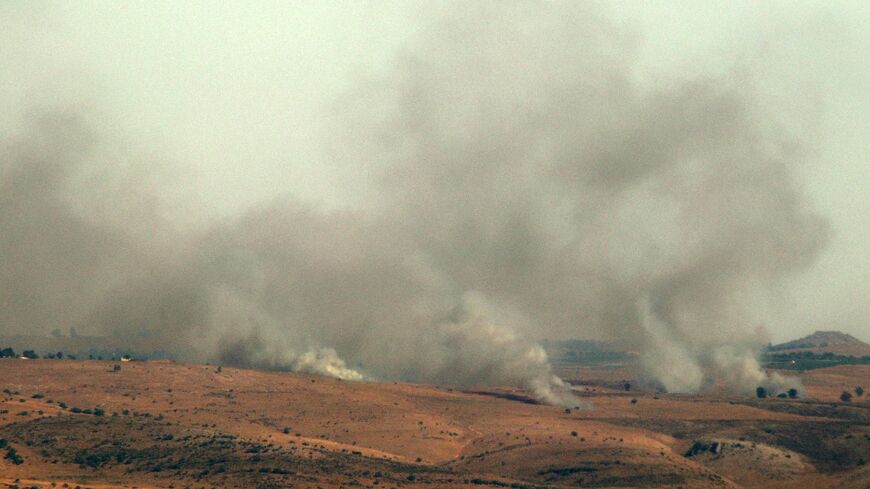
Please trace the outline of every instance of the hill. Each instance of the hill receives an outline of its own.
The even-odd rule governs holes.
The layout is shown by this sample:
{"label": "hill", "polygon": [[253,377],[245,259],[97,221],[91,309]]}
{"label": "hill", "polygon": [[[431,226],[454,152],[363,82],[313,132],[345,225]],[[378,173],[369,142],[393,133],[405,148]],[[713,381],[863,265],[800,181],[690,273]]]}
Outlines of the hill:
{"label": "hill", "polygon": [[835,401],[843,385],[856,385],[870,373],[869,366],[843,366],[815,374],[807,386],[810,398],[800,400],[725,398],[713,394],[693,396],[632,392],[580,385],[577,393],[595,406],[590,410],[571,410],[511,400],[523,397],[519,391],[491,388],[462,389],[427,385],[351,382],[307,375],[155,361],[129,362],[116,369],[110,361],[0,359],[0,465],[0,487],[24,486],[156,488],[205,487],[393,488],[476,487],[531,489],[547,487],[683,487],[687,488],[794,487],[868,487],[870,471],[864,464],[870,449],[870,411],[865,396],[846,404]]}
{"label": "hill", "polygon": [[779,344],[770,346],[767,351],[774,352],[807,351],[815,353],[833,353],[839,355],[861,356],[870,355],[870,345],[848,334],[837,331],[817,331],[802,338]]}

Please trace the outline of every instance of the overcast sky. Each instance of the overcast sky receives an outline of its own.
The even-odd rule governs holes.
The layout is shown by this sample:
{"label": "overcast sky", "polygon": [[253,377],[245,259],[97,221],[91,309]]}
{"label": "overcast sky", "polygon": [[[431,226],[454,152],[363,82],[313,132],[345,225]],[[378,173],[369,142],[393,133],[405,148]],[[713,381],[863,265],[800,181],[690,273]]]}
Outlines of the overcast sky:
{"label": "overcast sky", "polygon": [[[1,2],[0,10],[0,136],[16,135],[24,114],[50,106],[79,109],[98,134],[127,154],[142,154],[186,168],[181,184],[167,191],[166,199],[186,200],[179,193],[197,196],[199,213],[228,215],[279,195],[290,195],[329,207],[353,206],[356,197],[338,174],[345,163],[336,161],[327,134],[336,121],[339,102],[359,88],[389,72],[407,44],[448,7],[407,2]],[[870,5],[866,2],[625,2],[603,3],[616,27],[633,36],[636,79],[650,85],[711,74],[746,72],[765,102],[771,121],[808,148],[810,156],[800,168],[814,207],[831,221],[833,236],[816,264],[784,286],[778,308],[767,320],[774,340],[784,340],[819,329],[842,329],[870,342],[870,121]]]}

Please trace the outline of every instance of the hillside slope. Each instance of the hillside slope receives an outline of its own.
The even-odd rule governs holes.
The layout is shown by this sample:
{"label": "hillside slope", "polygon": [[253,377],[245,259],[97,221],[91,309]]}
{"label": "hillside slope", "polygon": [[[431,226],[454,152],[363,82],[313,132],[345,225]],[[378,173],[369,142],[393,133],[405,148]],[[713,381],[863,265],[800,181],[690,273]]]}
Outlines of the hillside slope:
{"label": "hillside slope", "polygon": [[[0,456],[0,487],[20,483],[31,485],[162,488],[183,487],[381,487],[511,487],[519,489],[550,487],[800,487],[810,483],[817,487],[867,487],[868,476],[859,458],[870,451],[870,421],[863,398],[836,412],[838,419],[821,417],[814,401],[738,399],[616,391],[599,388],[578,393],[595,406],[590,410],[570,410],[518,401],[522,392],[490,388],[468,389],[392,383],[355,383],[306,375],[152,361],[124,363],[116,372],[113,362],[0,359],[0,439],[23,459],[20,465]],[[702,453],[689,450],[698,443],[711,446],[715,442],[725,449]],[[844,376],[855,369],[842,368]]]}

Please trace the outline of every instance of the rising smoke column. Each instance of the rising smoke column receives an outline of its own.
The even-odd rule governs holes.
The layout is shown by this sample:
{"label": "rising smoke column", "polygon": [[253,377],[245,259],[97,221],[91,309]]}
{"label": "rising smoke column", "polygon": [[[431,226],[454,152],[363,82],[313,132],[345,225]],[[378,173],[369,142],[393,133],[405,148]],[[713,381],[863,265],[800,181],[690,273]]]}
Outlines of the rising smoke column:
{"label": "rising smoke column", "polygon": [[[552,372],[543,349],[527,338],[599,336],[641,349],[647,377],[670,392],[695,392],[715,380],[740,393],[765,384],[773,392],[786,387],[781,379],[767,378],[753,357],[764,338],[753,329],[755,300],[813,261],[826,239],[827,225],[807,207],[793,168],[804,158],[799,144],[782,138],[764,122],[763,104],[743,78],[729,77],[681,80],[664,86],[641,86],[634,77],[634,40],[588,7],[488,4],[453,8],[399,55],[393,71],[344,98],[332,139],[347,176],[361,196],[353,209],[332,212],[289,198],[261,204],[227,219],[179,225],[160,188],[136,184],[151,179],[120,179],[125,184],[108,187],[99,175],[136,172],[92,156],[100,139],[64,113],[43,116],[19,139],[4,140],[0,184],[0,248],[2,252],[0,322],[2,332],[44,330],[69,325],[159,346],[186,358],[312,372],[346,378],[521,386],[548,403],[577,405],[566,386]],[[129,193],[147,196],[129,204]]]}
{"label": "rising smoke column", "polygon": [[364,108],[368,104],[393,108],[375,127],[376,141],[365,164],[382,170],[383,213],[395,213],[433,266],[459,289],[476,290],[492,302],[519,312],[525,321],[518,330],[531,335],[603,336],[643,351],[643,364],[654,383],[672,392],[694,392],[717,380],[732,390],[748,393],[761,384],[776,392],[792,386],[782,379],[766,377],[754,357],[766,338],[756,330],[755,306],[787,276],[811,264],[827,239],[828,224],[808,207],[794,172],[804,157],[800,144],[777,133],[745,74],[682,80],[666,86],[642,86],[633,78],[633,39],[585,7],[568,12],[561,5],[475,6],[452,16],[402,56],[394,74],[351,121],[354,128],[373,119]]}

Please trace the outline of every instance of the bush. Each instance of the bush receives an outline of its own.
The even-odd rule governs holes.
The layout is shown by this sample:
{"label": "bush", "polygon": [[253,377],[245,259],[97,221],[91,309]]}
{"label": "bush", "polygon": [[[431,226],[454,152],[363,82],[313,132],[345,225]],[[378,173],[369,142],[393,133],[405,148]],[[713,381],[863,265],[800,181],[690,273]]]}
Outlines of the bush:
{"label": "bush", "polygon": [[20,465],[25,461],[20,455],[15,448],[11,446],[7,448],[7,452],[4,458],[11,461],[14,465]]}
{"label": "bush", "polygon": [[864,389],[860,386],[856,386],[854,390],[857,397],[862,397],[864,393]]}
{"label": "bush", "polygon": [[93,414],[96,416],[104,416],[105,412],[104,409],[97,407],[95,409],[94,407]]}
{"label": "bush", "polygon": [[798,397],[798,391],[794,388],[790,388],[787,393],[789,398],[794,399]]}
{"label": "bush", "polygon": [[767,393],[766,388],[758,386],[756,390],[756,394],[758,398],[766,398],[768,394]]}
{"label": "bush", "polygon": [[840,396],[840,400],[844,402],[850,402],[852,398],[852,395],[848,392],[847,391],[843,391]]}
{"label": "bush", "polygon": [[35,351],[31,350],[27,350],[22,353],[23,358],[24,357],[30,359],[37,359],[39,358]]}

